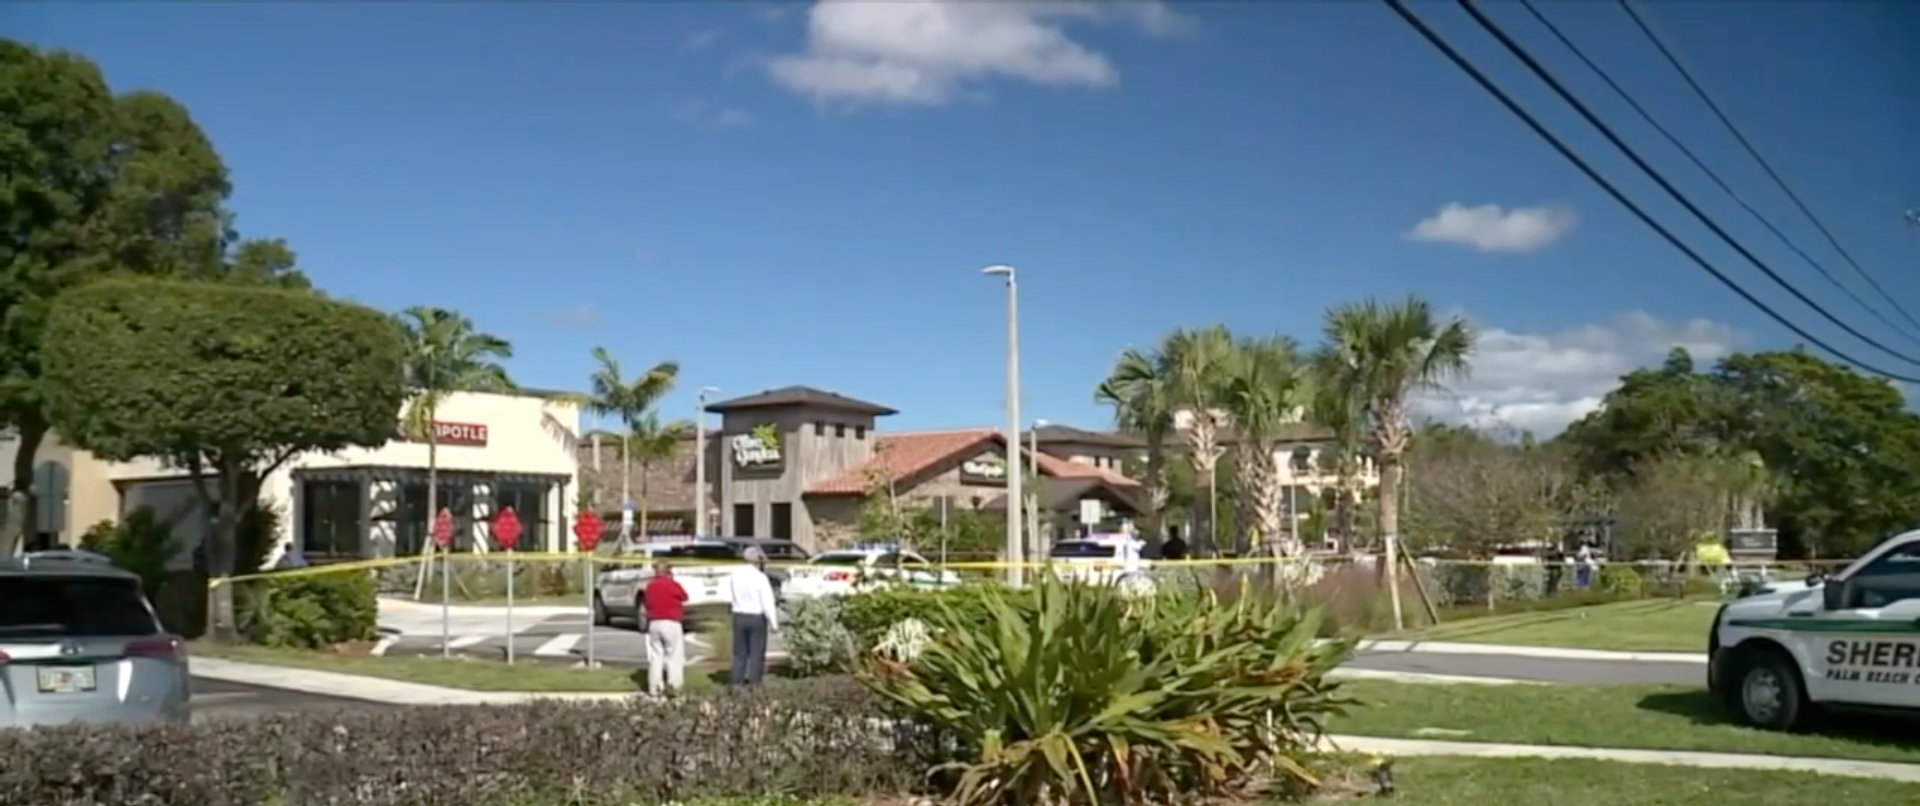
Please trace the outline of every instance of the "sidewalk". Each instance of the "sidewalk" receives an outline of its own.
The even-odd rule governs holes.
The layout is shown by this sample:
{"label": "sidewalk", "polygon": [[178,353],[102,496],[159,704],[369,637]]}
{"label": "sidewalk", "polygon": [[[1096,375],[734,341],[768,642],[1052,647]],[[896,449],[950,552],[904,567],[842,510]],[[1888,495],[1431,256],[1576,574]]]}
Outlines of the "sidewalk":
{"label": "sidewalk", "polygon": [[1370,639],[1359,642],[1354,651],[1362,653],[1421,653],[1496,656],[1611,662],[1707,664],[1709,658],[1703,653],[1656,652],[1632,652],[1504,644]]}

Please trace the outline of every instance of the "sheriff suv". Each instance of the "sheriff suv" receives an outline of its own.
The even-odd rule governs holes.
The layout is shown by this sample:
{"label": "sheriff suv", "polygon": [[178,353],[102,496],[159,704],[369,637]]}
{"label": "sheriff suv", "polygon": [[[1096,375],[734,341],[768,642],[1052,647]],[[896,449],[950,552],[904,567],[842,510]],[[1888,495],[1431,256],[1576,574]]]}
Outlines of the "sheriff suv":
{"label": "sheriff suv", "polygon": [[1709,637],[1709,687],[1739,719],[1758,727],[1792,731],[1822,708],[1906,711],[1920,708],[1920,530],[1891,537],[1833,576],[1774,586],[1768,591],[1722,605]]}

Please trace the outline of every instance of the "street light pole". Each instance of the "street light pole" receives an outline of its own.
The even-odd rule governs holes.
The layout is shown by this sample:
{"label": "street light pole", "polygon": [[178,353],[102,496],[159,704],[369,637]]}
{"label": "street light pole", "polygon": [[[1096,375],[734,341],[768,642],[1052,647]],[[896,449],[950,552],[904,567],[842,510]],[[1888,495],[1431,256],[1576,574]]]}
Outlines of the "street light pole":
{"label": "street light pole", "polygon": [[1036,482],[1029,511],[1029,535],[1032,550],[1030,556],[1039,557],[1047,550],[1047,541],[1043,538],[1040,520],[1039,481],[1041,477],[1038,459],[1038,430],[1048,425],[1049,421],[1042,419],[1036,419],[1029,430],[1029,456],[1031,476]]}
{"label": "street light pole", "polygon": [[706,434],[707,398],[709,393],[719,391],[716,387],[704,386],[697,389],[696,444],[696,501],[694,536],[699,537],[708,536],[708,501],[706,475]]}
{"label": "street light pole", "polygon": [[1022,510],[1025,499],[1022,463],[1017,459],[1021,422],[1019,407],[1020,400],[1018,350],[1018,297],[1015,268],[1005,265],[994,265],[983,269],[982,274],[1005,277],[1007,314],[1006,319],[1006,391],[1007,443],[1013,461],[1008,461],[1006,540],[1005,547],[1009,566],[1007,578],[1009,583],[1016,586],[1024,583],[1025,548]]}

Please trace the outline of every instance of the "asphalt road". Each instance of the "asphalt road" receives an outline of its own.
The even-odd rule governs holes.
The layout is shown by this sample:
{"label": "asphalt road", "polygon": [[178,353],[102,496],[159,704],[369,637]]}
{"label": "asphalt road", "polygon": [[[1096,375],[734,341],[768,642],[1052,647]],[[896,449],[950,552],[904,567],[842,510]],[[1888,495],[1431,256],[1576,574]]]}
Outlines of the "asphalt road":
{"label": "asphalt road", "polygon": [[231,683],[196,677],[192,679],[194,720],[200,722],[228,718],[246,718],[275,713],[378,707],[384,706],[363,700],[329,697],[299,692]]}
{"label": "asphalt road", "polygon": [[1444,654],[1425,652],[1360,652],[1346,665],[1355,668],[1400,672],[1511,679],[1570,684],[1650,684],[1705,685],[1706,665],[1694,663],[1601,661],[1552,659],[1513,656]]}

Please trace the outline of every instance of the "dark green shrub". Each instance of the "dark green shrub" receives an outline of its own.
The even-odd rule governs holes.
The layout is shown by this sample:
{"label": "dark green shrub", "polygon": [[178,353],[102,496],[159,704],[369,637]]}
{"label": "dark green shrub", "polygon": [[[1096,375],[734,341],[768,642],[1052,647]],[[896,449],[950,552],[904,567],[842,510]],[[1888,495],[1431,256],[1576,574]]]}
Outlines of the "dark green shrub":
{"label": "dark green shrub", "polygon": [[639,700],[587,703],[544,701],[521,705],[375,708],[212,721],[189,726],[60,728],[0,733],[0,803],[39,806],[264,806],[531,806],[623,806],[729,797],[886,797],[908,792],[920,781],[918,770],[901,759],[914,745],[888,727],[874,698],[845,677],[803,681],[772,681],[762,690],[737,695],[658,702]]}
{"label": "dark green shrub", "polygon": [[88,529],[81,537],[81,549],[107,556],[115,566],[138,576],[150,600],[166,581],[170,567],[180,555],[180,543],[174,538],[171,525],[161,520],[150,507],[141,507],[125,514],[120,522],[103,521]]}
{"label": "dark green shrub", "polygon": [[245,591],[240,629],[248,642],[264,646],[314,649],[329,647],[351,641],[364,641],[376,638],[378,604],[372,575],[363,570],[317,574],[305,569],[238,583]]}

